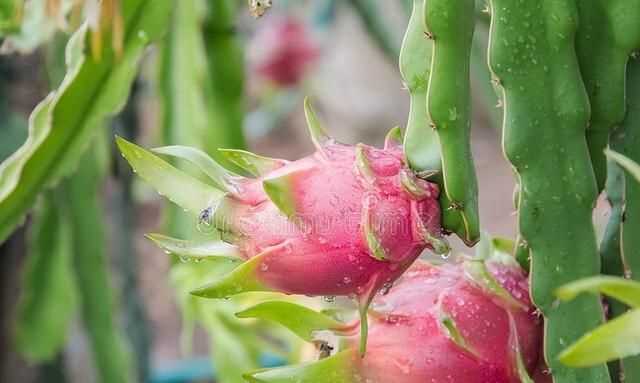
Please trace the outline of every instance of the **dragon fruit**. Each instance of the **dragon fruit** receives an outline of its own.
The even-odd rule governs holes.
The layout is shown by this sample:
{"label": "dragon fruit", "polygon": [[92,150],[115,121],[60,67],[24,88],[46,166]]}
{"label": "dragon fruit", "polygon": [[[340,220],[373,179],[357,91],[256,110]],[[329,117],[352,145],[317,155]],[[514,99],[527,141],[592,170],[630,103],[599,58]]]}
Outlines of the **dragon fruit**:
{"label": "dragon fruit", "polygon": [[201,258],[208,255],[233,257],[243,262],[226,276],[191,293],[202,297],[221,298],[247,291],[269,291],[316,296],[350,296],[356,298],[364,312],[376,292],[388,286],[402,274],[427,247],[441,254],[448,251],[448,246],[441,234],[437,185],[417,176],[407,167],[402,150],[400,129],[395,128],[387,136],[383,150],[364,145],[343,145],[326,135],[309,103],[305,100],[305,112],[312,140],[318,150],[311,155],[293,162],[262,157],[240,150],[221,150],[228,162],[243,170],[249,178],[231,174],[203,153],[191,148],[173,146],[155,149],[157,153],[179,157],[191,161],[211,176],[212,184],[225,192],[219,192],[179,171],[164,161],[141,148],[118,138],[118,144],[123,154],[137,172],[162,193],[187,209],[200,211],[200,222],[218,229],[224,242],[193,243],[156,235],[149,236],[166,250],[184,257]]}
{"label": "dragon fruit", "polygon": [[252,50],[251,62],[254,69],[259,76],[277,85],[284,87],[292,86],[299,83],[309,68],[317,58],[319,54],[319,49],[316,43],[311,37],[307,28],[303,23],[290,16],[284,16],[271,19],[258,31],[255,40],[252,45],[256,48]]}
{"label": "dragon fruit", "polygon": [[[467,260],[450,264],[434,265],[421,261],[415,262],[387,294],[376,297],[369,312],[369,341],[366,354],[362,358],[355,350],[357,337],[348,333],[349,325],[336,325],[334,319],[317,312],[315,320],[309,320],[308,309],[298,306],[305,313],[309,331],[326,338],[326,329],[343,336],[333,340],[335,353],[316,362],[255,372],[245,377],[250,382],[273,382],[408,383],[529,383],[539,361],[542,336],[541,323],[529,299],[527,277],[517,263],[492,260]],[[266,302],[238,314],[239,317],[259,317],[274,320],[296,315],[289,306],[286,314],[279,316],[274,311],[274,302]],[[332,349],[316,339],[322,350]]]}

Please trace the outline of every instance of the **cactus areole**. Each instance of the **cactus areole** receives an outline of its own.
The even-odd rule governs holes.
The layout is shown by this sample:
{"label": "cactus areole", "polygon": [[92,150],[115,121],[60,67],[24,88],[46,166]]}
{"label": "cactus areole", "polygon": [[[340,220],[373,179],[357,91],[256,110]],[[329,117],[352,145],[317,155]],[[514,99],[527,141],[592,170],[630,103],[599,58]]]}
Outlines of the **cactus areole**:
{"label": "cactus areole", "polygon": [[334,354],[317,362],[256,372],[246,376],[250,382],[315,382],[426,383],[505,383],[534,382],[530,377],[538,363],[542,329],[529,298],[526,275],[515,262],[471,261],[435,266],[419,260],[400,278],[388,294],[376,297],[369,313],[369,342],[366,355],[362,358],[355,352],[356,337],[348,337],[341,342]]}

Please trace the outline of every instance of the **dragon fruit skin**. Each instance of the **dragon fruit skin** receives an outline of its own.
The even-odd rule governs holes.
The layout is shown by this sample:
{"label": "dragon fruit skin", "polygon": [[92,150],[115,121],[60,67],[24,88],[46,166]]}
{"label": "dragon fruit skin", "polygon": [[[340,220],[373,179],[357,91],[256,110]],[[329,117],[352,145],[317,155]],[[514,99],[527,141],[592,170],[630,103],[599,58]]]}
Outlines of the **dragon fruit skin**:
{"label": "dragon fruit skin", "polygon": [[[260,371],[246,376],[250,382],[270,383],[286,381],[324,383],[332,382],[349,383],[461,383],[492,383],[547,382],[548,377],[535,370],[539,363],[542,338],[542,321],[538,317],[529,299],[527,277],[515,262],[504,264],[492,261],[468,261],[439,265],[433,265],[418,260],[403,275],[386,295],[377,295],[369,311],[369,329],[367,350],[364,357],[357,353],[358,336],[349,336],[340,343],[340,352],[316,362]],[[478,269],[487,272],[478,274]]]}
{"label": "dragon fruit skin", "polygon": [[[418,198],[402,187],[401,174],[412,177],[404,163],[401,147],[391,145],[382,150],[362,145],[356,146],[325,142],[318,152],[297,161],[286,163],[256,179],[244,180],[238,186],[238,193],[227,195],[218,207],[216,217],[218,225],[238,248],[243,258],[261,257],[254,277],[270,289],[293,294],[318,295],[349,295],[362,296],[377,290],[387,283],[393,282],[418,256],[427,247],[433,247],[424,235],[424,229],[435,238],[440,235],[438,193],[436,185],[414,177],[412,181],[424,194]],[[278,185],[289,200],[278,207],[272,200],[280,198],[264,192],[271,182]],[[368,160],[367,176],[360,174],[357,164],[356,150]],[[375,248],[366,240],[369,235],[380,245]],[[370,233],[365,232],[365,225],[370,225]]]}
{"label": "dragon fruit skin", "polygon": [[[467,275],[463,264],[447,264],[435,267],[418,261],[406,273],[388,295],[377,298],[374,302],[374,309],[382,310],[370,319],[368,351],[360,366],[361,375],[375,382],[422,383],[426,382],[505,383],[517,383],[521,381],[518,375],[515,350],[518,349],[528,372],[532,372],[537,364],[542,336],[540,324],[529,299],[526,275],[517,268],[494,264],[488,267],[493,276],[523,307],[516,307],[484,289]],[[445,320],[451,322],[461,340],[453,341],[451,333],[444,325]]]}

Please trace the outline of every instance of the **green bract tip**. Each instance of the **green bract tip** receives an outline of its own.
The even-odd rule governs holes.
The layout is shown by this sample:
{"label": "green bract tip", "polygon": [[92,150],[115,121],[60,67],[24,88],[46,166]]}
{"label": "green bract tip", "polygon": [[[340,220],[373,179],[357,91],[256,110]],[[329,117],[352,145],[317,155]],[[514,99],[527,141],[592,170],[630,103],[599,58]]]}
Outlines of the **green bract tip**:
{"label": "green bract tip", "polygon": [[168,163],[152,153],[116,135],[116,143],[122,154],[129,163],[134,171],[161,194],[184,209],[196,214],[207,208],[224,196],[223,192],[202,182]]}
{"label": "green bract tip", "polygon": [[353,328],[326,315],[294,303],[283,301],[267,301],[246,309],[235,315],[240,318],[258,318],[276,322],[284,326],[304,340],[311,342],[315,340],[316,332],[323,330],[328,330],[343,334],[347,334],[352,332]]}
{"label": "green bract tip", "polygon": [[175,145],[162,147],[152,149],[153,152],[179,158],[187,161],[195,165],[209,177],[219,189],[232,193],[236,191],[236,180],[233,179],[238,176],[233,174],[218,163],[206,153],[196,148],[186,146]]}
{"label": "green bract tip", "polygon": [[219,149],[220,153],[230,162],[247,172],[251,177],[260,177],[285,165],[288,162],[284,160],[261,156],[247,151],[235,149]]}
{"label": "green bract tip", "polygon": [[403,137],[402,131],[400,127],[396,126],[390,130],[387,134],[385,138],[384,148],[387,149],[402,147]]}
{"label": "green bract tip", "polygon": [[201,241],[203,242],[181,240],[160,234],[151,233],[144,235],[166,252],[184,258],[197,261],[208,259],[222,259],[236,262],[241,260],[239,252],[236,246],[220,241]]}
{"label": "green bract tip", "polygon": [[323,151],[323,148],[331,139],[322,126],[317,117],[311,105],[311,102],[307,96],[304,101],[304,110],[309,132],[311,139],[315,146],[319,151]]}
{"label": "green bract tip", "polygon": [[242,264],[228,274],[218,280],[190,292],[193,295],[206,298],[227,298],[234,295],[246,292],[265,291],[274,291],[258,280],[257,272],[265,257],[269,250],[267,250]]}
{"label": "green bract tip", "polygon": [[285,175],[280,177],[266,179],[262,182],[264,191],[272,202],[273,202],[284,215],[288,217],[292,217],[296,214],[296,210],[294,200],[294,194],[292,188],[292,182],[293,180],[291,175]]}
{"label": "green bract tip", "polygon": [[375,180],[375,175],[371,167],[368,159],[366,153],[366,147],[362,144],[357,144],[355,148],[355,164],[357,172],[362,176],[367,183],[372,184]]}

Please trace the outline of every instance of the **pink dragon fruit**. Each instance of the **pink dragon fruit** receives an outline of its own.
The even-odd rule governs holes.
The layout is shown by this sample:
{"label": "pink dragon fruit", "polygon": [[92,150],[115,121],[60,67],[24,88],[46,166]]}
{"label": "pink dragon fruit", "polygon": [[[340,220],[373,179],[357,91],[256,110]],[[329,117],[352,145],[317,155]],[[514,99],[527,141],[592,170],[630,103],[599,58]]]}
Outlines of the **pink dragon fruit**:
{"label": "pink dragon fruit", "polygon": [[193,244],[157,235],[149,236],[167,251],[188,257],[200,257],[204,255],[234,255],[244,262],[226,276],[192,293],[201,297],[220,298],[247,291],[276,291],[292,294],[356,297],[364,311],[375,292],[390,284],[404,272],[426,247],[443,254],[449,247],[441,236],[437,185],[417,177],[407,166],[402,151],[400,130],[394,128],[387,137],[383,150],[360,144],[354,146],[337,143],[325,133],[306,100],[305,110],[312,138],[317,150],[314,154],[293,162],[262,157],[240,150],[222,150],[226,159],[256,178],[245,178],[225,172],[206,155],[192,148],[170,147],[155,149],[159,153],[181,157],[199,165],[225,193],[206,192],[194,193],[202,197],[187,198],[186,192],[203,187],[199,181],[191,180],[183,173],[173,181],[168,179],[177,169],[143,149],[118,138],[119,147],[135,171],[159,190],[187,209],[201,209],[200,220],[211,224],[221,231],[223,243]]}
{"label": "pink dragon fruit", "polygon": [[[389,293],[376,298],[369,313],[369,340],[366,354],[362,358],[356,351],[357,336],[349,336],[349,326],[336,324],[334,320],[315,312],[316,320],[310,320],[308,309],[298,306],[300,311],[306,313],[306,322],[310,323],[308,330],[320,334],[319,330],[331,330],[345,337],[335,343],[335,354],[313,363],[259,371],[245,376],[250,382],[351,383],[431,383],[529,383],[538,362],[542,336],[541,324],[529,299],[527,277],[517,263],[511,262],[467,260],[463,262],[435,266],[418,260],[397,282]],[[282,319],[274,310],[274,302],[266,302],[238,314],[239,317],[260,317],[272,320]],[[295,315],[289,306],[285,315]],[[323,349],[327,350],[326,343],[319,342]]]}
{"label": "pink dragon fruit", "polygon": [[291,16],[275,18],[269,21],[258,31],[256,39],[253,44],[256,48],[252,57],[253,66],[259,75],[275,84],[285,87],[297,84],[318,56],[319,52],[317,45],[310,36],[305,25]]}

